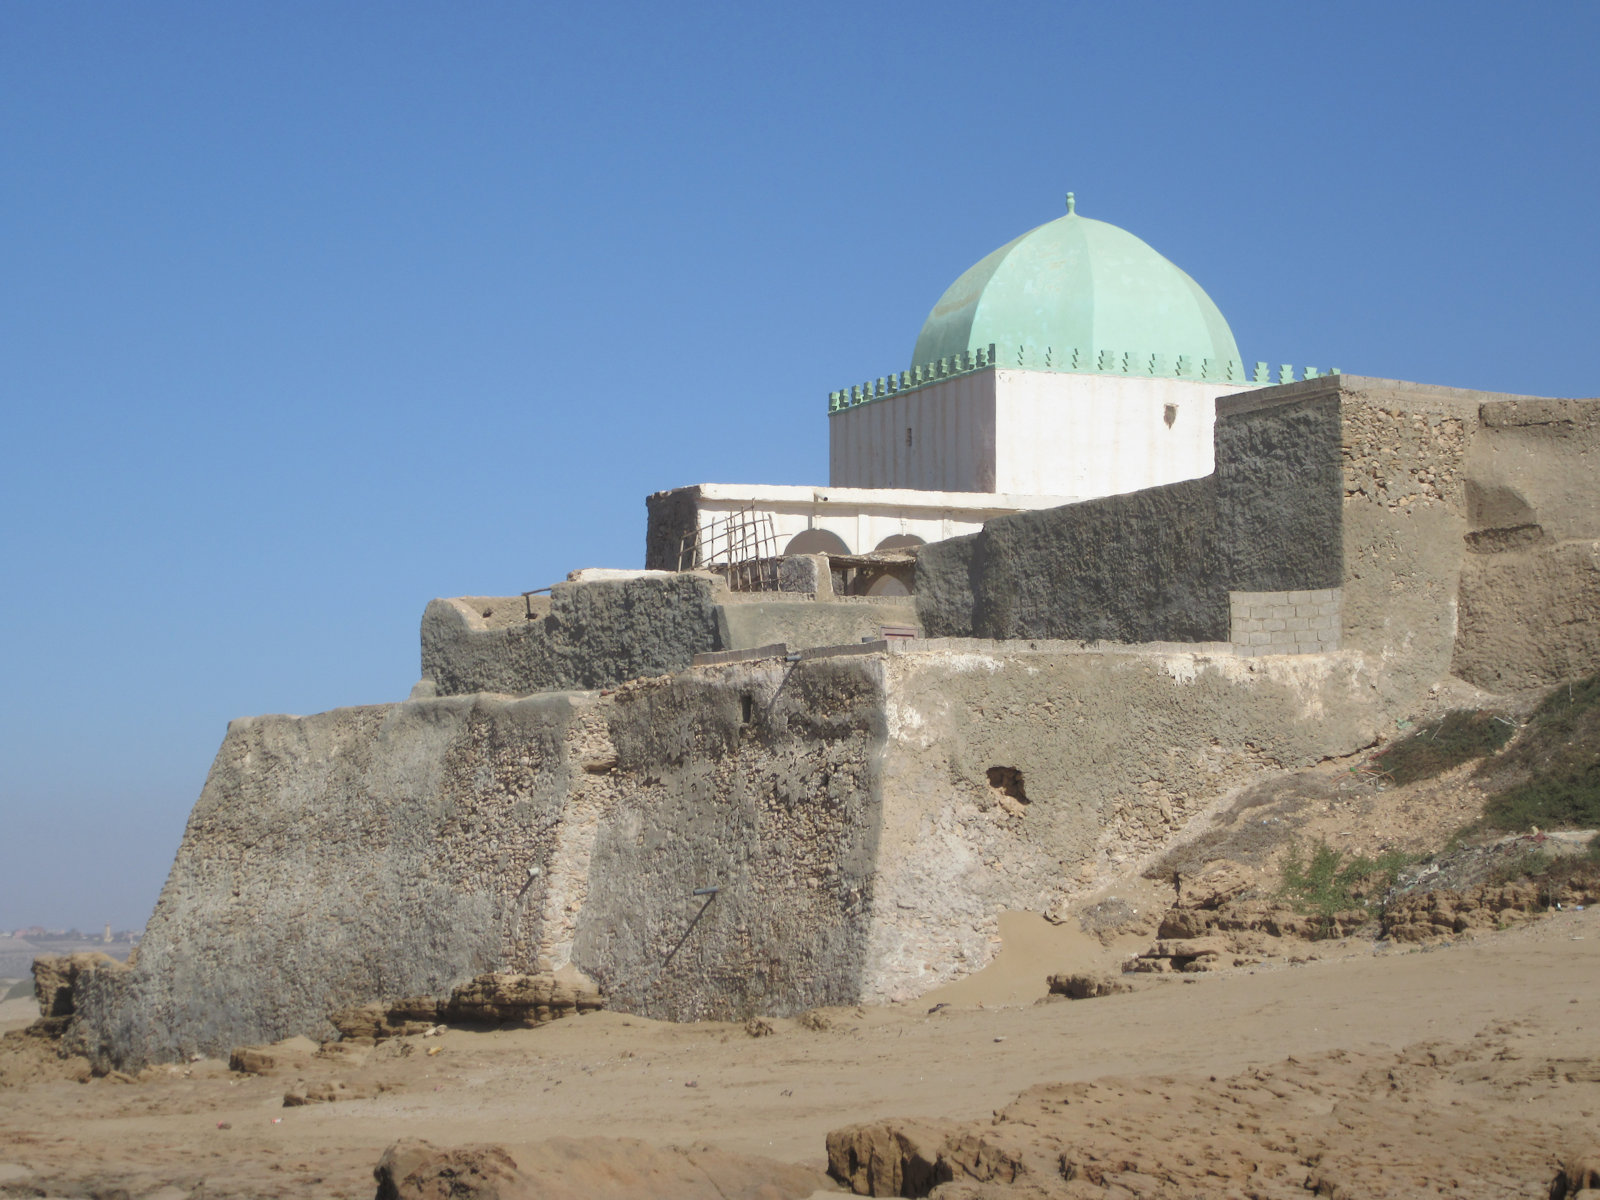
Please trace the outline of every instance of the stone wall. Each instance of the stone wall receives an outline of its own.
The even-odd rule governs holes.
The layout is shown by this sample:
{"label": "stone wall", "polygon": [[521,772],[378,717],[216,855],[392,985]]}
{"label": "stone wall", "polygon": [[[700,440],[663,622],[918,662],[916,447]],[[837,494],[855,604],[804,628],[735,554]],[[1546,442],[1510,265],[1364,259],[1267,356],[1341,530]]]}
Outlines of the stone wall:
{"label": "stone wall", "polygon": [[594,784],[580,753],[592,700],[551,693],[522,700],[455,698],[340,710],[309,717],[261,717],[232,722],[193,812],[132,970],[86,990],[77,1032],[91,1056],[127,1064],[166,1060],[302,1034],[332,1037],[328,1011],[374,999],[446,993],[452,984],[493,968],[532,970],[540,951],[549,867],[565,855],[567,814]]}
{"label": "stone wall", "polygon": [[532,621],[525,616],[522,599],[473,597],[431,601],[424,613],[421,630],[422,674],[442,696],[486,692],[520,695],[549,690],[610,687],[630,679],[673,672],[689,667],[695,654],[720,649],[717,612],[720,582],[703,573],[655,573],[634,578],[555,584],[547,600],[539,598]]}
{"label": "stone wall", "polygon": [[787,665],[771,661],[709,668],[623,686],[613,694],[553,693],[522,699],[481,695],[234,722],[221,747],[131,971],[101,972],[84,982],[75,1042],[102,1065],[164,1061],[302,1034],[331,1038],[330,1011],[374,1001],[435,994],[485,971],[577,965],[605,988],[615,1006],[668,1019],[731,1018],[854,1001],[860,994],[877,829],[877,772],[884,732],[880,658],[858,656]]}
{"label": "stone wall", "polygon": [[[647,516],[645,568],[653,570],[678,571],[686,565],[682,558],[685,539],[697,533],[699,526],[699,488],[691,486],[651,494],[646,500]],[[689,562],[693,563],[691,543]]]}
{"label": "stone wall", "polygon": [[1481,429],[1468,457],[1464,491],[1467,514],[1467,550],[1460,582],[1459,625],[1452,666],[1458,675],[1491,690],[1537,687],[1584,674],[1600,666],[1600,499],[1596,494],[1600,466],[1600,402],[1520,399],[1482,404]]}
{"label": "stone wall", "polygon": [[[948,639],[906,645],[888,657],[886,683],[888,739],[883,760],[882,820],[865,996],[899,1001],[985,965],[996,950],[997,914],[1008,909],[1047,912],[1068,897],[1088,894],[1174,842],[1187,823],[1225,795],[1273,771],[1307,765],[1369,745],[1399,713],[1376,702],[1372,682],[1380,666],[1355,654],[1245,658],[1186,647],[1125,647]],[[1417,705],[1426,689],[1412,691],[1403,703]]]}
{"label": "stone wall", "polygon": [[[572,960],[604,987],[611,1006],[666,1019],[741,1018],[757,1013],[787,1015],[815,1005],[855,1003],[860,997],[866,950],[866,920],[877,862],[879,771],[884,735],[881,657],[851,656],[786,665],[770,661],[704,669],[620,692],[610,712],[622,793],[595,841],[587,899],[578,921]],[[693,892],[718,887],[714,897]]]}
{"label": "stone wall", "polygon": [[1216,458],[1217,552],[1229,591],[1258,592],[1326,590],[1342,584],[1341,424],[1339,376],[1326,378],[1219,399],[1215,429]]}
{"label": "stone wall", "polygon": [[[923,547],[918,554],[916,592],[919,614],[929,635],[998,638],[1063,638],[1134,643],[1164,641],[1252,643],[1252,628],[1235,629],[1230,593],[1309,592],[1339,588],[1342,575],[1339,382],[1337,378],[1262,390],[1218,401],[1215,428],[1217,471],[1210,477],[1055,508],[990,520],[977,535]],[[1324,649],[1326,641],[1292,638],[1275,643],[1277,653]]]}
{"label": "stone wall", "polygon": [[795,649],[856,644],[879,639],[883,625],[917,626],[916,608],[911,598],[842,597],[827,603],[803,599],[760,599],[754,595],[732,597],[717,609],[720,648],[730,650],[748,649],[781,642]]}
{"label": "stone wall", "polygon": [[815,597],[792,593],[731,593],[717,576],[701,572],[636,574],[633,578],[580,580],[555,585],[548,597],[461,597],[430,602],[421,621],[422,675],[440,696],[482,692],[521,696],[547,690],[609,688],[631,679],[669,674],[686,669],[700,653],[752,649],[780,642],[796,649],[877,640],[883,625],[916,625],[916,611],[909,598],[833,597],[827,573],[816,569],[816,556],[797,556],[795,560],[828,589]]}

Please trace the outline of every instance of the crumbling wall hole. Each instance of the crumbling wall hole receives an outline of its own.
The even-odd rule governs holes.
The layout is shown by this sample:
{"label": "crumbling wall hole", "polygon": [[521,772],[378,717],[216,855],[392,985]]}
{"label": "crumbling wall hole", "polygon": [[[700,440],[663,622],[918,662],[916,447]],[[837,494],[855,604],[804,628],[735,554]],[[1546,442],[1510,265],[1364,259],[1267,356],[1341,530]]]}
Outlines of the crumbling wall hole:
{"label": "crumbling wall hole", "polygon": [[1030,803],[1025,791],[1023,774],[1018,768],[1011,766],[993,766],[987,769],[987,777],[990,787],[1004,795],[1024,804]]}

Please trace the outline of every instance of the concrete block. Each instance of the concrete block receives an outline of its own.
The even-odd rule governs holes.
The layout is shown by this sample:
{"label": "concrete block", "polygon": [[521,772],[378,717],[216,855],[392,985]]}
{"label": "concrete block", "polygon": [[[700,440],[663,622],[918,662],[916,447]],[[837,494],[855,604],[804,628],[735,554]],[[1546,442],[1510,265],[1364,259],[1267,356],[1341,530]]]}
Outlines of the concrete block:
{"label": "concrete block", "polygon": [[1248,644],[1254,646],[1264,646],[1270,643],[1270,635],[1265,632],[1252,632],[1247,636]]}
{"label": "concrete block", "polygon": [[1311,630],[1305,630],[1294,633],[1294,637],[1297,644],[1302,645],[1314,645],[1318,644],[1318,639],[1319,631]]}
{"label": "concrete block", "polygon": [[1328,630],[1334,628],[1334,622],[1332,617],[1327,615],[1320,615],[1309,620],[1307,627],[1313,630]]}
{"label": "concrete block", "polygon": [[1301,631],[1309,628],[1309,618],[1302,616],[1298,616],[1290,619],[1285,623],[1288,630],[1295,631]]}
{"label": "concrete block", "polygon": [[1285,619],[1270,619],[1262,623],[1261,628],[1268,632],[1284,631],[1287,627]]}
{"label": "concrete block", "polygon": [[1285,603],[1274,605],[1271,612],[1270,616],[1275,619],[1286,619],[1296,615],[1295,606]]}

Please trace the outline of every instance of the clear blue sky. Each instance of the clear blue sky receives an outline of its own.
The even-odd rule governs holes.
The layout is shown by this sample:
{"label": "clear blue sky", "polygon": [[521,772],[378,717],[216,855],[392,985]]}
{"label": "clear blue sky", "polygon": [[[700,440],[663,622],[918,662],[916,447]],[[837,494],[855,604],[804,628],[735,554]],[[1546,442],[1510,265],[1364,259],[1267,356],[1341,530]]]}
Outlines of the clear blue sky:
{"label": "clear blue sky", "polygon": [[577,566],[641,564],[647,492],[696,481],[824,483],[827,391],[904,366],[926,311],[953,277],[995,246],[1059,213],[1069,187],[1083,212],[1134,231],[1197,278],[1229,318],[1244,356],[1427,382],[1561,396],[1600,393],[1600,245],[1596,225],[1600,6],[1592,4],[770,4],[0,3],[0,581],[0,927],[144,922],[230,716],[398,700],[418,677],[417,622],[429,597],[541,587]]}

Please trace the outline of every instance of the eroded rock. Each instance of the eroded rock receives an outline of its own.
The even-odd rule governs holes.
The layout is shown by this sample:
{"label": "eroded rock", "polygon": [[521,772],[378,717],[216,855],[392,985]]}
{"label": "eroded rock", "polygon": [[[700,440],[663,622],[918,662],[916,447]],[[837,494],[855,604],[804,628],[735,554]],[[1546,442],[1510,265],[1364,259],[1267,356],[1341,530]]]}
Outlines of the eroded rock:
{"label": "eroded rock", "polygon": [[1383,917],[1383,935],[1396,941],[1415,942],[1477,930],[1490,930],[1535,917],[1553,907],[1585,906],[1600,902],[1600,872],[1585,878],[1570,879],[1556,884],[1529,879],[1499,884],[1484,884],[1462,890],[1443,889],[1397,896],[1388,906]]}
{"label": "eroded rock", "polygon": [[1096,973],[1061,973],[1048,976],[1049,994],[1062,996],[1073,1000],[1094,998],[1131,991],[1128,984],[1104,974]]}

